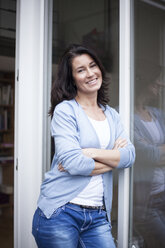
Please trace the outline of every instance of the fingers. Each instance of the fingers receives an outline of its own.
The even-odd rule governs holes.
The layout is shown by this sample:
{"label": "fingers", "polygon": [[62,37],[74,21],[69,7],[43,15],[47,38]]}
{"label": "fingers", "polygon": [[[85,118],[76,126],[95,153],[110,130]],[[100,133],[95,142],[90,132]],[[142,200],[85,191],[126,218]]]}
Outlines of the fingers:
{"label": "fingers", "polygon": [[115,141],[114,148],[113,149],[123,148],[123,147],[127,146],[128,142],[127,144],[127,140],[120,137]]}
{"label": "fingers", "polygon": [[61,172],[64,172],[65,170],[62,165],[63,164],[59,164],[58,166],[58,170]]}

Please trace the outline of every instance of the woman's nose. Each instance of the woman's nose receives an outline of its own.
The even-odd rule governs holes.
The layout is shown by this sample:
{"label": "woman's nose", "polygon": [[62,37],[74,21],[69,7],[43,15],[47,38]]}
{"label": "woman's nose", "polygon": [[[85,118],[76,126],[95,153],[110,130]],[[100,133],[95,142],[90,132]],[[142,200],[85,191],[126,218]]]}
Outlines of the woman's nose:
{"label": "woman's nose", "polygon": [[88,68],[87,71],[87,76],[89,77],[93,76],[94,73],[92,69],[90,68]]}

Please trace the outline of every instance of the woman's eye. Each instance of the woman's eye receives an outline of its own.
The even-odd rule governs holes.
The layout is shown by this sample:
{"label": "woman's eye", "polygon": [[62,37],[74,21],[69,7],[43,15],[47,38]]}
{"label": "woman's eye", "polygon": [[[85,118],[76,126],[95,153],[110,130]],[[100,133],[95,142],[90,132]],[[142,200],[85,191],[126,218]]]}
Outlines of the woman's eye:
{"label": "woman's eye", "polygon": [[84,69],[80,69],[76,72],[80,73],[84,71]]}

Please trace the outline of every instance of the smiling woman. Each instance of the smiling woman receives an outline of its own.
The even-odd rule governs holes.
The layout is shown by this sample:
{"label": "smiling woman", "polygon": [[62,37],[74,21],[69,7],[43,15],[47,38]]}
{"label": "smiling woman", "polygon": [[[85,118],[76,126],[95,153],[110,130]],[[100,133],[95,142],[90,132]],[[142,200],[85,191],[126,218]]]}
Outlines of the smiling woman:
{"label": "smiling woman", "polygon": [[55,144],[55,152],[50,171],[46,173],[45,181],[42,183],[40,196],[38,202],[38,207],[34,215],[33,224],[33,233],[38,247],[47,248],[60,248],[67,247],[71,248],[82,247],[92,248],[95,247],[114,248],[115,244],[111,232],[111,223],[110,216],[112,200],[112,170],[116,168],[125,168],[129,167],[133,164],[135,156],[134,147],[128,138],[124,130],[117,112],[112,108],[107,105],[108,101],[107,90],[108,81],[106,80],[104,68],[94,52],[83,46],[79,45],[71,45],[63,55],[58,67],[58,72],[57,79],[54,83],[51,95],[51,106],[50,113],[52,117],[51,129]]}
{"label": "smiling woman", "polygon": [[[89,82],[93,80],[93,79],[97,79],[97,84],[101,83],[100,86],[97,90],[97,97],[96,99],[98,104],[102,104],[104,107],[109,101],[109,96],[108,92],[109,84],[109,78],[107,78],[104,67],[103,66],[99,59],[94,52],[86,47],[74,44],[69,46],[64,53],[61,59],[60,64],[57,75],[57,79],[53,85],[51,95],[51,99],[52,105],[49,113],[52,117],[54,110],[55,106],[59,103],[64,100],[70,100],[75,98],[78,94],[78,86],[75,85],[82,80],[89,89]],[[95,76],[92,75],[94,72]],[[91,87],[94,82],[92,82]]]}

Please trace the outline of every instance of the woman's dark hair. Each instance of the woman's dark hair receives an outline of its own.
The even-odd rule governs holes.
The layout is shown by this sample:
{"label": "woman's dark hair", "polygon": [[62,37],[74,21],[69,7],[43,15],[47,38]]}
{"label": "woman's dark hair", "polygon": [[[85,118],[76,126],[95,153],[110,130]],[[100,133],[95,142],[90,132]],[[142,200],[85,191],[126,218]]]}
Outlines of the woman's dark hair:
{"label": "woman's dark hair", "polygon": [[75,44],[71,44],[68,48],[64,53],[62,57],[58,66],[57,77],[52,86],[51,95],[51,105],[49,113],[49,115],[53,116],[54,109],[56,106],[58,104],[64,100],[70,100],[75,98],[77,94],[77,91],[72,74],[72,60],[77,56],[84,54],[88,54],[96,63],[99,67],[101,71],[102,75],[102,83],[101,87],[98,92],[97,102],[99,106],[101,103],[104,107],[109,101],[108,90],[109,82],[108,78],[106,76],[105,70],[102,64],[99,59],[94,52],[90,49],[81,45]]}
{"label": "woman's dark hair", "polygon": [[135,80],[135,105],[137,105],[141,99],[140,97],[141,95],[146,96],[146,100],[147,100],[150,93],[149,92],[149,87],[155,84],[158,79],[160,79],[162,69],[161,66],[158,65],[144,60],[138,60],[136,61]]}

